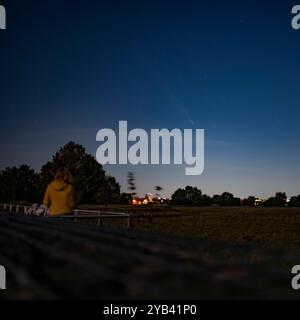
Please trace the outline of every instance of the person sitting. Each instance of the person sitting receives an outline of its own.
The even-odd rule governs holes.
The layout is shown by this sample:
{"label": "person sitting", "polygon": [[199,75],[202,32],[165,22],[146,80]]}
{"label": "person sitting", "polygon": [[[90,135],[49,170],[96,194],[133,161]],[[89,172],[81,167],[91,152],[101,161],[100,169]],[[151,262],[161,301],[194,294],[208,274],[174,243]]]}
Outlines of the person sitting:
{"label": "person sitting", "polygon": [[74,188],[71,183],[72,183],[72,177],[70,171],[66,168],[59,168],[55,176],[55,178],[48,186],[45,193],[44,197],[43,204],[49,208],[50,206],[50,216],[58,216],[62,215],[71,214],[73,209],[76,205],[76,193]]}

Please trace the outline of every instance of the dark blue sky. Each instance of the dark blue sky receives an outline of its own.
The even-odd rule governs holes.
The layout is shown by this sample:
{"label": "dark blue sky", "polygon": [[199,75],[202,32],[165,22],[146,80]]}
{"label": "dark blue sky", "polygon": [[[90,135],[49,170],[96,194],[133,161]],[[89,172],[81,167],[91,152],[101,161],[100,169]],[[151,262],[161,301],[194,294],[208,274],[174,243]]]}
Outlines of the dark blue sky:
{"label": "dark blue sky", "polygon": [[139,193],[153,192],[153,186],[160,185],[164,188],[164,194],[169,195],[177,188],[188,184],[198,186],[205,192],[211,194],[229,191],[239,196],[255,195],[268,196],[277,191],[286,191],[289,195],[300,194],[299,108],[300,100],[300,32],[291,28],[291,11],[294,1],[201,1],[53,1],[26,1],[0,0],[7,10],[7,30],[0,32],[1,153],[0,168],[26,163],[38,170],[61,145],[71,140],[81,143],[94,155],[98,145],[95,140],[97,130],[104,128],[116,128],[119,120],[128,120],[129,128],[205,128],[205,171],[201,176],[191,177],[185,176],[183,166],[104,166],[106,170],[116,177],[126,192],[126,175],[129,170],[135,171]]}

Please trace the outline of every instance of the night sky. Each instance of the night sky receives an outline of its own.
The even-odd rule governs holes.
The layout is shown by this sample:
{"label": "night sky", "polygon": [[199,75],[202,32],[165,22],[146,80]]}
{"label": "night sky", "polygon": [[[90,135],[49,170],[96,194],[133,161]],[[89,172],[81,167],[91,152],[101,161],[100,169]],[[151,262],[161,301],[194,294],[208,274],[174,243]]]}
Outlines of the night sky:
{"label": "night sky", "polygon": [[298,2],[285,0],[278,1],[187,1],[111,1],[58,1],[54,0],[32,1],[0,0],[7,10],[7,30],[0,30],[0,61],[1,149],[0,168],[27,163],[38,171],[63,144],[71,140],[83,144],[89,153],[95,155],[97,149],[96,132],[102,128],[117,128],[119,120],[128,120],[129,129],[138,128],[180,128],[205,129],[205,170],[201,176],[185,176],[184,166],[165,165],[151,166],[104,166],[105,170],[119,181],[124,192],[127,186],[126,177],[128,171],[135,171],[139,195],[154,191],[154,186],[159,185],[164,188],[162,194],[168,196],[179,187],[194,185],[211,195],[227,191],[241,197],[252,195],[267,197],[278,191],[286,191],[289,196],[300,194],[300,128],[299,124],[300,108],[300,32],[291,28],[291,8]]}

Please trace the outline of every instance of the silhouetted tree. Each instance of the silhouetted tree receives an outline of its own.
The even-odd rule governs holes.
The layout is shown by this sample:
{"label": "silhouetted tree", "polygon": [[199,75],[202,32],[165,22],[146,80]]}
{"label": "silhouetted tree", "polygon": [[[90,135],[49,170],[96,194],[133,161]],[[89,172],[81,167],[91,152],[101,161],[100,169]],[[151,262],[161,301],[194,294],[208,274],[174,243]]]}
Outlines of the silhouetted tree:
{"label": "silhouetted tree", "polygon": [[257,199],[253,196],[249,196],[246,200],[245,198],[244,205],[253,207],[254,205],[255,207],[255,199]]}
{"label": "silhouetted tree", "polygon": [[42,167],[40,176],[43,183],[43,189],[45,190],[50,181],[52,181],[57,170],[61,167],[67,167],[71,172],[74,178],[73,183],[75,189],[81,192],[81,202],[86,203],[94,203],[102,201],[106,204],[109,198],[109,202],[114,198],[119,196],[120,192],[120,187],[115,180],[105,176],[105,172],[102,167],[92,155],[88,154],[83,146],[70,141],[69,143],[65,145],[53,156],[52,160]]}
{"label": "silhouetted tree", "polygon": [[188,186],[185,188],[186,194],[186,196],[190,204],[195,205],[196,205],[200,204],[202,195],[202,191],[195,187]]}
{"label": "silhouetted tree", "polygon": [[120,199],[120,186],[116,181],[114,177],[110,176],[105,176],[100,189],[98,191],[96,195],[95,203],[108,205],[109,204],[114,204],[119,203]]}
{"label": "silhouetted tree", "polygon": [[132,195],[128,193],[121,193],[119,199],[119,204],[130,204],[132,200]]}
{"label": "silhouetted tree", "polygon": [[275,196],[275,197],[284,201],[285,203],[287,200],[287,196],[285,192],[277,192]]}
{"label": "silhouetted tree", "polygon": [[221,201],[221,196],[219,195],[214,195],[212,198],[212,204],[216,206],[219,206]]}
{"label": "silhouetted tree", "polygon": [[211,197],[205,194],[203,196],[202,194],[201,201],[201,206],[210,206],[212,204],[212,200]]}
{"label": "silhouetted tree", "polygon": [[287,198],[286,193],[281,192],[277,192],[275,196],[276,197],[271,197],[266,200],[263,205],[266,207],[284,207],[287,203]]}
{"label": "silhouetted tree", "polygon": [[212,203],[213,205],[224,206],[237,206],[241,205],[241,202],[239,198],[232,196],[234,195],[228,192],[225,192],[221,194],[223,195],[214,195],[212,199]]}
{"label": "silhouetted tree", "polygon": [[202,192],[198,188],[189,186],[186,186],[185,189],[181,189],[181,188],[175,191],[172,196],[172,203],[179,205],[188,205],[188,206],[192,205],[197,206],[201,206],[210,205],[211,201],[210,197],[206,195],[202,195]]}
{"label": "silhouetted tree", "polygon": [[191,203],[188,203],[188,200],[186,196],[186,191],[183,189],[179,188],[172,194],[171,198],[173,203],[177,205],[186,205]]}
{"label": "silhouetted tree", "polygon": [[232,194],[228,192],[224,192],[224,194],[223,192],[220,198],[220,205],[223,206],[230,206],[232,203],[234,198],[233,194]]}
{"label": "silhouetted tree", "polygon": [[300,195],[292,197],[291,198],[288,204],[289,207],[300,207]]}
{"label": "silhouetted tree", "polygon": [[156,195],[159,199],[160,195],[160,194],[163,189],[161,186],[155,186]]}
{"label": "silhouetted tree", "polygon": [[131,192],[131,195],[134,196],[136,195],[136,192],[135,177],[133,172],[128,172],[127,179],[128,184],[128,188]]}
{"label": "silhouetted tree", "polygon": [[40,186],[40,182],[37,173],[27,165],[21,165],[19,168],[15,167],[3,169],[0,173],[0,202],[39,202],[42,194]]}

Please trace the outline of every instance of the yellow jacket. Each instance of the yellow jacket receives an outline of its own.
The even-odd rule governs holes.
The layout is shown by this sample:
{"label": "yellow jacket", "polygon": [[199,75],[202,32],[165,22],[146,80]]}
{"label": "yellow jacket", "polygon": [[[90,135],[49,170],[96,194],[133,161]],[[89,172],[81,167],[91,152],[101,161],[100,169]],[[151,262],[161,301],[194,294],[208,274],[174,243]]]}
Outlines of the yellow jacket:
{"label": "yellow jacket", "polygon": [[43,202],[47,207],[50,207],[50,215],[55,216],[63,215],[64,214],[71,213],[76,204],[75,201],[75,191],[73,186],[63,181],[55,180],[49,184],[46,191]]}

